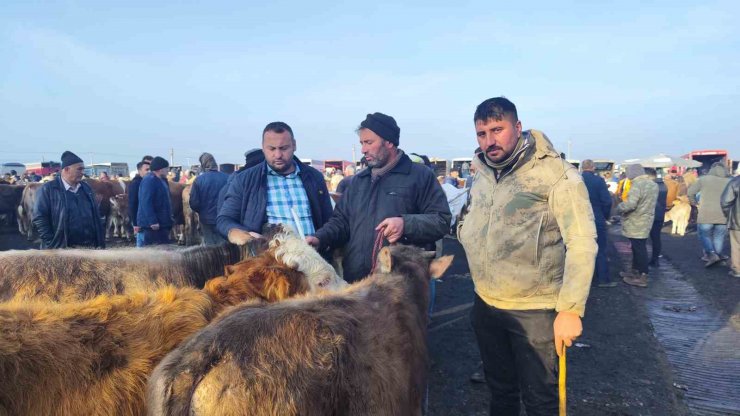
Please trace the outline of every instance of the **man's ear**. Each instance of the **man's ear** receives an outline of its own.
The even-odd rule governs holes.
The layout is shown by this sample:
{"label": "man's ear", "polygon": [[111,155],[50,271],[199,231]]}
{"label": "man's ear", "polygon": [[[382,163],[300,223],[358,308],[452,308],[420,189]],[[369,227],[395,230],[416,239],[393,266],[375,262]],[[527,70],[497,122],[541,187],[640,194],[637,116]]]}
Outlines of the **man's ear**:
{"label": "man's ear", "polygon": [[377,263],[378,271],[381,273],[390,273],[392,268],[392,260],[390,250],[388,247],[383,247],[378,255]]}

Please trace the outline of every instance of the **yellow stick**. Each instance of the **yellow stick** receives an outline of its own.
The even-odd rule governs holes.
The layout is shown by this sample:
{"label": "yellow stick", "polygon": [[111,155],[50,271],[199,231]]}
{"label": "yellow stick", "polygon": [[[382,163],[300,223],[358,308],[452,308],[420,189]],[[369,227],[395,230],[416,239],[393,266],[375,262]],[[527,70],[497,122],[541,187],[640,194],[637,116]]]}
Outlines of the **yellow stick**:
{"label": "yellow stick", "polygon": [[566,352],[566,348],[563,344],[562,350],[562,354],[559,358],[559,416],[566,416]]}

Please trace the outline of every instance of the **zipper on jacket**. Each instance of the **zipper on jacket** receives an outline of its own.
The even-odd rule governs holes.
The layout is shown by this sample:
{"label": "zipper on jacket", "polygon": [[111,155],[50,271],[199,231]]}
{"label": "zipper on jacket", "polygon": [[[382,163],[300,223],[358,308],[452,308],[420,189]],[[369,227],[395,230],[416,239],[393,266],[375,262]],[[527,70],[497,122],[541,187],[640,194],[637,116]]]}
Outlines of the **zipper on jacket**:
{"label": "zipper on jacket", "polygon": [[539,261],[538,263],[539,255],[539,249],[540,237],[543,233],[543,225],[545,221],[545,216],[546,218],[547,214],[546,212],[542,214],[538,228],[538,229],[535,241],[534,266],[539,266]]}

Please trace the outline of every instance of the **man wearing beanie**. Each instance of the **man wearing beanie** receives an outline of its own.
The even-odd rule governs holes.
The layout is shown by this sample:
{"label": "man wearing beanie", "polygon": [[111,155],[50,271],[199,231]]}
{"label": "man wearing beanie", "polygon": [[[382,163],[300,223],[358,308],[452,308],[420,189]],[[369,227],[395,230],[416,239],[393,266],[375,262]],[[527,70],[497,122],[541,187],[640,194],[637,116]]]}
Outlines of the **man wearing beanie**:
{"label": "man wearing beanie", "polygon": [[[266,223],[287,225],[310,236],[329,219],[332,212],[330,197],[322,174],[315,169],[302,163],[294,154],[297,145],[291,127],[283,122],[271,122],[263,129],[262,140],[262,152],[265,160],[233,176],[217,218],[218,231],[232,243],[242,245],[253,238],[260,238],[263,227]],[[246,155],[248,162],[251,155]]]}
{"label": "man wearing beanie", "polygon": [[168,244],[170,232],[174,223],[170,199],[169,186],[167,182],[167,176],[169,164],[164,158],[158,156],[153,158],[150,165],[150,172],[142,179],[139,191],[139,203],[137,215],[137,225],[143,234],[143,245]]}
{"label": "man wearing beanie", "polygon": [[221,208],[225,199],[227,190],[228,190],[231,183],[238,175],[250,168],[264,161],[264,154],[261,148],[255,148],[244,152],[245,164],[232,174],[229,175],[226,184],[219,193],[217,208],[217,214]]}
{"label": "man wearing beanie", "polygon": [[225,241],[218,232],[216,228],[217,209],[219,194],[222,189],[227,184],[228,174],[218,171],[218,165],[213,156],[209,153],[204,153],[200,156],[199,160],[202,173],[197,177],[191,187],[189,202],[191,209],[199,214],[199,221],[203,237],[203,244],[208,245],[216,245]]}
{"label": "man wearing beanie", "polygon": [[84,167],[83,160],[70,151],[65,151],[62,155],[61,174],[51,181],[43,185],[38,192],[33,215],[33,223],[41,236],[41,249],[80,247],[89,248],[105,248],[105,231],[93,190],[87,183],[82,182]]}
{"label": "man wearing beanie", "polygon": [[471,317],[482,359],[485,379],[491,392],[490,415],[520,415],[520,403],[524,403],[527,415],[553,415],[558,413],[558,394],[556,357],[582,332],[581,318],[584,313],[592,278],[597,250],[595,223],[587,189],[578,171],[561,157],[545,134],[536,130],[523,130],[514,104],[503,96],[484,100],[476,109],[473,119],[478,144],[481,150],[473,159],[471,168],[476,169],[476,178],[471,187],[468,213],[457,225],[458,237],[465,250],[475,288],[475,296]]}
{"label": "man wearing beanie", "polygon": [[632,253],[632,270],[620,273],[625,283],[639,287],[648,287],[648,272],[649,262],[646,242],[652,228],[655,215],[655,209],[659,193],[658,185],[646,174],[644,168],[639,163],[626,166],[626,177],[632,182],[627,198],[617,206],[617,211],[622,217],[622,234],[630,240]]}
{"label": "man wearing beanie", "polygon": [[419,246],[434,250],[436,241],[443,237],[450,228],[451,215],[445,194],[431,170],[422,165],[413,163],[399,147],[400,129],[393,117],[377,112],[369,115],[360,125],[357,131],[368,168],[357,173],[339,201],[329,222],[319,229],[314,237],[307,238],[307,242],[322,249],[344,247],[343,269],[345,281],[353,282],[363,278],[369,274],[372,267],[373,248],[377,232],[384,235],[384,244],[400,242]]}

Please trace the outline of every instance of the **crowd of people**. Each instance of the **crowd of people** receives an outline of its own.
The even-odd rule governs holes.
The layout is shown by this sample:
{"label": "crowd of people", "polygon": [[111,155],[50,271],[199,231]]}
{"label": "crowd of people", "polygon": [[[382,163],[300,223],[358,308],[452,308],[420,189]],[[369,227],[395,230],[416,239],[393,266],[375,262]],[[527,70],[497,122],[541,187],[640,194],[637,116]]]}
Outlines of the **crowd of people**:
{"label": "crowd of people", "polygon": [[[475,287],[475,300],[471,315],[482,358],[483,378],[492,393],[491,414],[518,415],[522,402],[528,414],[555,414],[558,405],[556,357],[582,333],[581,319],[592,284],[605,288],[617,286],[610,278],[606,256],[607,228],[615,211],[621,218],[622,232],[631,242],[633,257],[632,269],[621,273],[625,283],[646,288],[651,267],[660,262],[660,232],[666,210],[684,196],[698,206],[698,227],[707,268],[725,259],[722,243],[729,227],[732,245],[732,275],[740,276],[739,177],[730,180],[723,166],[716,164],[708,174],[691,181],[672,172],[661,180],[653,169],[630,164],[617,184],[616,205],[607,183],[617,180],[596,175],[593,161],[583,160],[581,173],[563,158],[543,132],[523,129],[515,104],[502,96],[482,101],[473,116],[478,148],[461,181],[460,174],[439,179],[423,156],[405,153],[400,147],[400,128],[394,118],[379,112],[368,114],[356,130],[364,158],[358,171],[351,165],[342,172],[320,172],[295,157],[297,139],[290,125],[272,121],[262,130],[261,147],[245,152],[245,165],[231,175],[220,172],[215,158],[207,152],[200,155],[200,174],[191,178],[190,207],[199,215],[204,244],[218,244],[226,240],[241,245],[260,237],[265,224],[283,224],[292,228],[327,259],[335,249],[343,250],[343,279],[352,283],[371,273],[379,246],[396,243],[411,244],[430,249],[451,230],[452,216],[442,183],[469,188],[466,206],[455,227],[465,252]],[[104,248],[105,241],[93,193],[82,180],[83,161],[71,152],[63,153],[61,175],[41,188],[34,218],[45,248],[82,247]],[[167,243],[173,223],[168,184],[169,164],[165,158],[146,156],[136,165],[137,171],[128,188],[129,213],[139,247]],[[652,238],[652,258],[647,253],[647,238]]]}

